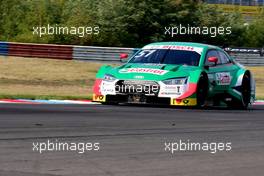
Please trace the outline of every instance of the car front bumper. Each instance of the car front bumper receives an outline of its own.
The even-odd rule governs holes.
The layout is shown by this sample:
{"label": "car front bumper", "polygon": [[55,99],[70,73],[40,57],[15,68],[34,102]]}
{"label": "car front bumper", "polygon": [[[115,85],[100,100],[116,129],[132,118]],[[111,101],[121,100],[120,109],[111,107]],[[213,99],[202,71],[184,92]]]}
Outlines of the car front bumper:
{"label": "car front bumper", "polygon": [[93,100],[94,102],[109,103],[122,103],[141,104],[154,104],[179,106],[195,106],[197,105],[197,101],[196,98],[190,97],[182,99],[173,98],[163,97],[152,96],[148,96],[141,94],[129,94],[105,95],[99,95],[93,94]]}

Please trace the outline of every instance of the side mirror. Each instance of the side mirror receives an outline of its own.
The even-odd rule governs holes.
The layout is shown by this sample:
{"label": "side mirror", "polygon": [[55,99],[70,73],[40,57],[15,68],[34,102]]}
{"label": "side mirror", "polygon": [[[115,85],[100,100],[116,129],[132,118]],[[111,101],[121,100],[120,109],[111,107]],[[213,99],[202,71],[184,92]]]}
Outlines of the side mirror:
{"label": "side mirror", "polygon": [[216,65],[218,61],[218,58],[216,57],[210,57],[209,56],[208,61],[215,64]]}
{"label": "side mirror", "polygon": [[127,59],[128,58],[128,54],[124,53],[123,53],[121,54],[120,55],[120,59]]}
{"label": "side mirror", "polygon": [[126,62],[124,60],[128,58],[128,54],[124,53],[120,54],[120,62]]}

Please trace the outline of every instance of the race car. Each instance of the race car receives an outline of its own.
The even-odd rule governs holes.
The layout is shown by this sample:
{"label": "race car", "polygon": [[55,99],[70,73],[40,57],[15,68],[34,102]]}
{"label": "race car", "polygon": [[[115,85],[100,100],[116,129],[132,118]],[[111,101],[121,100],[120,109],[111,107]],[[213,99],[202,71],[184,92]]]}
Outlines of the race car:
{"label": "race car", "polygon": [[97,73],[93,89],[93,101],[105,104],[131,103],[144,104],[162,104],[180,106],[194,106],[198,107],[211,106],[227,106],[233,108],[246,109],[255,99],[255,83],[252,73],[244,67],[238,63],[223,50],[219,47],[205,44],[184,42],[161,42],[157,43],[152,43],[145,46],[128,59],[128,54],[120,54],[121,59],[127,59],[126,63],[120,66],[114,67],[107,65],[102,66]]}

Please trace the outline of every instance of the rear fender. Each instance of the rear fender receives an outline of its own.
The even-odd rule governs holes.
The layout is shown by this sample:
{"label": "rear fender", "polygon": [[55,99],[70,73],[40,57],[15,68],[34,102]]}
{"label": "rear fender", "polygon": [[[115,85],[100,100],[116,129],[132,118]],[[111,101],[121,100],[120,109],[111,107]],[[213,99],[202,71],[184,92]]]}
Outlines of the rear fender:
{"label": "rear fender", "polygon": [[231,94],[237,98],[240,99],[242,99],[242,96],[240,92],[235,89],[235,87],[239,87],[242,86],[242,81],[245,74],[248,74],[250,77],[251,94],[251,98],[250,102],[253,103],[255,100],[255,95],[256,87],[254,78],[252,73],[248,70],[245,70],[241,69],[237,72],[236,77],[238,79],[234,80],[232,87],[232,91]]}

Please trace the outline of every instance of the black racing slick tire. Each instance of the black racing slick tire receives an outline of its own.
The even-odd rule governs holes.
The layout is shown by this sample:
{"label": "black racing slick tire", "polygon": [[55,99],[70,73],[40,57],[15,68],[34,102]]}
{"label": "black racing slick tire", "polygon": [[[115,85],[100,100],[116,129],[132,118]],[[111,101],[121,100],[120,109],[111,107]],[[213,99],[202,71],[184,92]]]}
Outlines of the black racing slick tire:
{"label": "black racing slick tire", "polygon": [[241,89],[240,93],[241,91],[241,100],[236,100],[232,101],[230,105],[228,106],[234,109],[247,109],[250,103],[251,95],[251,82],[250,82],[251,80],[249,74],[245,74],[243,77],[242,82]]}
{"label": "black racing slick tire", "polygon": [[200,108],[204,107],[205,105],[206,100],[208,92],[208,79],[206,75],[204,74],[202,74],[199,79],[197,86],[196,94],[197,100],[197,107]]}
{"label": "black racing slick tire", "polygon": [[251,95],[251,86],[250,77],[247,75],[246,74],[243,78],[242,85],[242,102],[241,102],[243,106],[241,107],[243,108],[247,108],[250,103]]}

